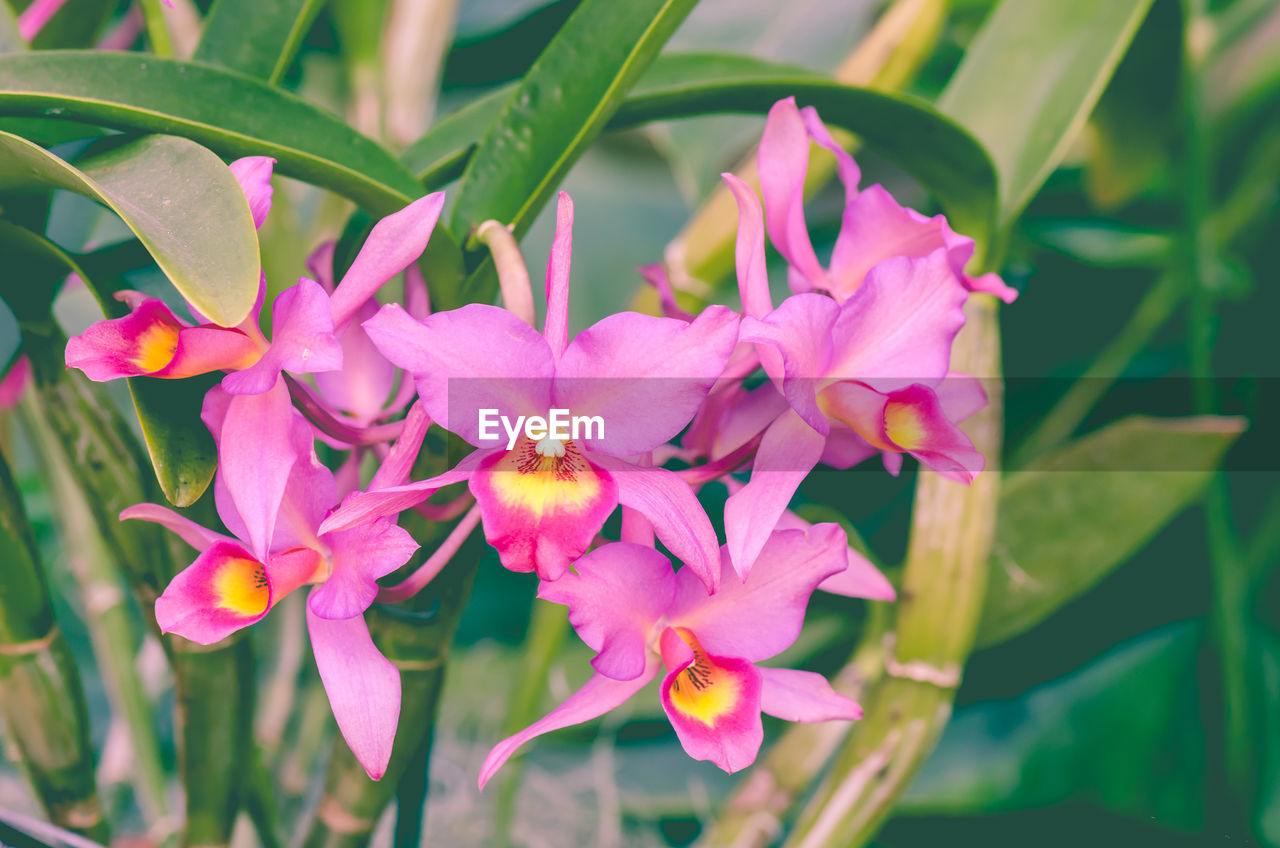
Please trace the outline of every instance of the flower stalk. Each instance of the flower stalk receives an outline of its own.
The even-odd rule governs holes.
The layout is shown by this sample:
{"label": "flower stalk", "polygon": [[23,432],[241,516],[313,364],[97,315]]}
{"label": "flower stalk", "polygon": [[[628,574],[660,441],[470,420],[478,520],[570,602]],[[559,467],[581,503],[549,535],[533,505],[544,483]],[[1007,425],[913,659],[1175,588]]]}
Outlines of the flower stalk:
{"label": "flower stalk", "polygon": [[[870,691],[865,719],[857,724],[837,754],[831,773],[822,781],[786,844],[790,848],[853,848],[867,843],[891,811],[897,797],[931,751],[950,715],[955,692],[972,646],[982,606],[998,501],[999,475],[988,469],[966,488],[934,474],[923,473],[917,488],[895,633],[887,653],[884,680]],[[967,305],[968,321],[954,344],[953,367],[983,377],[989,404],[962,426],[979,450],[992,458],[1000,455],[1003,413],[997,306],[993,298],[974,296]]]}
{"label": "flower stalk", "polygon": [[86,702],[71,652],[54,619],[48,586],[21,499],[7,462],[0,456],[0,549],[5,566],[5,578],[0,583],[0,714],[6,739],[21,762],[34,792],[54,823],[104,843],[109,835],[96,788]]}

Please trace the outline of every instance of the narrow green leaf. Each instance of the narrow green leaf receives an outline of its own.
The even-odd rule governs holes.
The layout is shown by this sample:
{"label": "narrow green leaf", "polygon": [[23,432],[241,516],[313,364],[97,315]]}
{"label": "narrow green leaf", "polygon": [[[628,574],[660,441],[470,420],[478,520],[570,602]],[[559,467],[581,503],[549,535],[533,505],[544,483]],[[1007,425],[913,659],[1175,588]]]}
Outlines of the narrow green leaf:
{"label": "narrow green leaf", "polygon": [[118,7],[118,0],[67,0],[32,40],[32,47],[40,51],[58,48],[85,48],[93,45]]}
{"label": "narrow green leaf", "polygon": [[[867,145],[901,166],[935,194],[958,231],[983,239],[995,212],[996,172],[982,147],[968,132],[919,99],[839,84],[802,69],[738,55],[692,53],[659,55],[609,122],[608,130],[627,129],[652,121],[716,113],[743,113],[763,115],[777,99],[794,95],[802,105],[814,105],[827,123],[858,133]],[[437,188],[458,175],[477,140],[502,109],[511,89],[504,89],[472,103],[443,120],[404,153],[402,159],[429,188]]]}
{"label": "narrow green leaf", "polygon": [[451,218],[453,233],[461,233],[482,220],[493,218],[512,225],[517,236],[523,235],[565,174],[605,126],[625,96],[677,26],[695,5],[696,0],[584,0],[518,85],[478,147],[461,180]]}
{"label": "narrow green leaf", "polygon": [[19,353],[21,335],[17,320],[1,295],[0,298],[0,380],[6,374]]}
{"label": "narrow green leaf", "polygon": [[997,532],[977,643],[985,647],[1024,632],[1091,587],[1126,560],[1203,491],[1222,455],[1245,429],[1243,419],[1207,416],[1177,419],[1159,419],[1133,415],[1078,440],[1036,463],[1034,470],[1006,473],[1002,487]]}
{"label": "narrow green leaf", "polygon": [[247,155],[275,156],[281,173],[336,191],[381,216],[395,211],[422,193],[416,181],[388,150],[352,129],[334,115],[281,90],[233,71],[137,54],[98,52],[48,51],[0,56],[0,114],[38,116],[56,115],[122,129],[183,135],[229,158]]}
{"label": "narrow green leaf", "polygon": [[147,136],[91,159],[76,168],[27,140],[0,132],[0,188],[57,187],[98,200],[116,212],[140,240],[178,291],[207,317],[223,326],[233,326],[247,317],[257,294],[259,271],[257,239],[247,201],[233,174],[213,153],[186,139],[164,136]]}
{"label": "narrow green leaf", "polygon": [[999,225],[1013,221],[1061,160],[1092,110],[1153,0],[1003,0],[986,20],[938,102],[939,110],[970,129],[991,155],[1000,179]]}
{"label": "narrow green leaf", "polygon": [[[166,499],[178,506],[187,506],[196,501],[208,486],[216,470],[216,447],[200,416],[204,396],[217,377],[197,377],[183,380],[129,379],[130,391],[151,462]],[[42,237],[0,220],[0,251],[21,273],[11,279],[21,280],[22,286],[0,288],[0,294],[13,300],[28,318],[48,316],[54,291],[53,286],[33,286],[32,281],[42,278],[55,279],[73,272],[80,277],[105,307],[120,306],[111,297],[112,290],[95,271],[91,256],[79,261]]]}
{"label": "narrow green leaf", "polygon": [[322,4],[319,0],[278,0],[269,4],[256,0],[217,0],[206,17],[200,41],[193,57],[196,61],[222,66],[274,84],[278,82],[288,67]]}

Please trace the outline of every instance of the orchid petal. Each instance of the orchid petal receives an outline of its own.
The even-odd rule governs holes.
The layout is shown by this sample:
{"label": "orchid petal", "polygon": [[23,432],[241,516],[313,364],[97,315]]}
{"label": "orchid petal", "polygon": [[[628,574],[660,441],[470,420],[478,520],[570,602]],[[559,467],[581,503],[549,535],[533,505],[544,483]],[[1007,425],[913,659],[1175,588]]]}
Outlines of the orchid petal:
{"label": "orchid petal", "polygon": [[719,591],[710,596],[700,582],[678,571],[676,575],[676,595],[666,618],[672,625],[693,631],[709,653],[757,661],[772,657],[789,647],[799,635],[809,598],[821,581],[847,568],[847,536],[837,524],[816,524],[808,530],[781,530],[771,534],[747,580],[737,577],[726,551],[722,563],[722,576]]}
{"label": "orchid petal", "polygon": [[100,382],[124,377],[152,374],[166,368],[173,360],[177,351],[179,332],[185,325],[161,301],[149,298],[141,301],[128,316],[95,322],[82,333],[69,339],[64,353],[67,367],[80,368],[89,379]]}
{"label": "orchid petal", "polygon": [[444,201],[444,192],[436,192],[416,200],[397,212],[384,218],[375,225],[349,269],[335,289],[330,301],[333,327],[340,330],[362,305],[372,297],[378,289],[422,254],[437,223]]}
{"label": "orchid petal", "polygon": [[565,443],[566,454],[557,458],[539,455],[534,442],[522,436],[513,450],[496,453],[482,462],[470,479],[470,489],[480,507],[486,541],[497,550],[503,566],[514,571],[535,571],[543,580],[555,580],[565,573],[571,562],[586,551],[618,503],[618,487],[612,475],[589,460],[572,442]]}
{"label": "orchid petal", "polygon": [[735,198],[738,209],[738,229],[735,244],[735,256],[736,272],[741,300],[745,314],[755,318],[762,318],[774,309],[769,289],[765,251],[765,237],[763,223],[763,214],[755,192],[744,182],[733,174],[725,172],[722,176]]}
{"label": "orchid petal", "polygon": [[761,320],[744,318],[740,337],[742,341],[755,343],[762,353],[772,348],[780,355],[782,373],[778,373],[777,361],[762,356],[761,360],[775,385],[779,385],[793,408],[817,432],[826,435],[829,425],[817,402],[816,393],[834,354],[832,334],[840,315],[840,307],[830,298],[815,292],[790,296],[773,312]]}
{"label": "orchid petal", "polygon": [[317,281],[328,294],[332,295],[334,284],[333,275],[336,244],[333,240],[326,240],[319,245],[308,257],[305,264],[313,279]]}
{"label": "orchid petal", "polygon": [[759,668],[763,683],[761,698],[761,708],[764,713],[789,721],[806,723],[839,720],[857,720],[862,718],[863,710],[857,702],[834,691],[827,679],[819,674],[806,671],[781,668]]}
{"label": "orchid petal", "polygon": [[120,520],[136,519],[158,524],[173,532],[189,545],[201,553],[217,542],[234,542],[230,538],[210,530],[166,507],[151,503],[141,503],[122,510],[119,516]]}
{"label": "orchid petal", "polygon": [[[376,347],[393,363],[414,375],[420,398],[432,419],[477,447],[495,447],[494,439],[480,439],[479,416],[481,409],[493,409],[504,416],[546,415],[550,407],[551,381],[554,371],[550,347],[538,332],[506,310],[482,304],[472,304],[417,321],[396,304],[387,305],[363,325]],[[500,441],[507,441],[497,423]]]}
{"label": "orchid petal", "polygon": [[269,157],[254,156],[241,158],[230,163],[229,168],[239,182],[248,202],[254,223],[255,229],[261,227],[270,209],[273,191],[270,181],[272,176],[273,166],[276,160]]}
{"label": "orchid petal", "polygon": [[401,707],[401,682],[399,670],[375,647],[362,615],[343,620],[325,619],[315,615],[308,606],[306,617],[317,667],[339,729],[351,750],[372,780],[379,780],[385,772],[392,752]]}
{"label": "orchid petal", "polygon": [[758,150],[758,163],[769,237],[777,249],[797,271],[814,286],[825,287],[826,275],[818,261],[808,234],[803,208],[805,179],[808,165],[810,141],[808,132],[793,97],[776,102],[770,110]]}
{"label": "orchid petal", "polygon": [[[291,470],[298,459],[291,431],[295,412],[282,379],[277,381],[270,390],[261,394],[232,396],[225,406],[225,418],[219,424],[219,466],[218,473],[244,526],[251,549],[259,559],[264,559],[272,541],[277,517]],[[221,393],[216,386],[207,396],[202,416],[210,428],[210,397]]]}
{"label": "orchid petal", "polygon": [[760,703],[762,683],[759,670],[750,662],[734,657],[717,656],[703,649],[698,642],[699,634],[667,628],[660,638],[663,658],[669,670],[660,687],[662,705],[685,751],[694,759],[711,761],[730,774],[753,763],[763,740]]}
{"label": "orchid petal", "polygon": [[846,205],[850,203],[859,195],[858,186],[861,177],[860,170],[853,158],[831,135],[825,124],[821,120],[816,109],[812,107],[805,107],[800,114],[810,138],[831,153],[836,160],[838,174],[844,188]]}
{"label": "orchid petal", "polygon": [[388,575],[407,563],[419,546],[407,532],[386,518],[347,530],[326,534],[323,540],[331,550],[333,571],[308,597],[309,610],[317,616],[327,619],[345,619],[360,615],[373,603],[378,591],[378,578]]}
{"label": "orchid petal", "polygon": [[897,447],[909,453],[935,472],[964,483],[971,483],[984,466],[984,458],[964,432],[948,419],[936,394],[925,386],[915,385],[891,394],[885,408],[885,432]]}
{"label": "orchid petal", "polygon": [[417,401],[410,409],[405,419],[401,433],[378,468],[370,482],[369,489],[376,489],[400,486],[406,483],[421,450],[422,443],[431,421],[421,402]]}
{"label": "orchid petal", "polygon": [[212,644],[264,617],[274,600],[265,565],[234,542],[219,540],[207,547],[194,562],[175,576],[155,603],[155,615],[162,633],[174,633],[199,644]]}
{"label": "orchid petal", "polygon": [[642,266],[637,269],[646,282],[653,287],[658,295],[663,315],[667,317],[691,322],[694,318],[693,314],[683,309],[679,304],[665,267],[659,263]]}
{"label": "orchid petal", "polygon": [[965,276],[961,279],[971,292],[992,294],[1007,304],[1013,303],[1017,298],[1019,294],[1018,290],[1007,285],[997,273],[987,273],[974,278]]}
{"label": "orchid petal", "polygon": [[611,315],[579,334],[563,353],[556,371],[552,402],[556,408],[565,408],[579,416],[599,416],[603,421],[600,437],[589,440],[589,448],[616,456],[629,456],[649,451],[677,435],[688,423],[723,370],[737,340],[738,316],[724,306],[709,306],[692,323],[630,312]]}
{"label": "orchid petal", "polygon": [[383,414],[396,383],[397,370],[374,345],[361,325],[362,321],[372,318],[379,308],[376,300],[369,300],[357,310],[354,320],[348,323],[337,339],[341,347],[341,362],[340,369],[315,373],[316,387],[330,405],[351,414],[363,424],[368,424]]}
{"label": "orchid petal", "polygon": [[298,283],[282,292],[273,304],[273,338],[271,346],[258,362],[250,368],[230,374],[223,381],[223,387],[233,394],[258,394],[269,389],[276,381],[281,370],[302,373],[337,370],[343,367],[343,350],[334,335],[334,328],[329,311],[329,300],[322,287],[313,280],[301,278]]}
{"label": "orchid petal", "polygon": [[357,492],[347,497],[339,507],[320,524],[318,531],[321,535],[352,528],[380,517],[395,515],[428,499],[439,489],[468,479],[483,460],[500,451],[480,449],[471,453],[452,469],[434,477],[404,485]]}
{"label": "orchid petal", "polygon": [[568,308],[572,246],[573,202],[568,192],[560,191],[558,197],[556,228],[548,260],[546,279],[547,308],[543,334],[557,363],[568,345]]}
{"label": "orchid petal", "polygon": [[842,305],[833,331],[835,351],[826,375],[863,381],[883,392],[914,383],[932,383],[947,375],[953,339],[965,322],[964,303],[969,295],[948,263],[945,250],[940,249],[920,258],[890,258],[872,268],[861,286]]}
{"label": "orchid petal", "polygon": [[621,705],[644,687],[658,672],[657,660],[651,655],[641,676],[625,681],[619,681],[596,673],[578,690],[546,716],[523,730],[499,742],[489,753],[481,766],[478,783],[481,790],[484,786],[519,747],[529,740],[546,733],[592,720]]}
{"label": "orchid petal", "polygon": [[674,597],[676,581],[671,563],[653,548],[625,542],[606,544],[576,561],[575,569],[554,582],[542,582],[537,593],[539,598],[568,606],[569,621],[585,644],[598,653],[591,662],[596,671],[616,680],[632,680],[643,674],[646,666],[647,642],[654,623],[661,619]]}
{"label": "orchid petal", "polygon": [[793,411],[787,411],[766,430],[757,453],[750,481],[739,491],[730,496],[725,506],[725,527],[727,546],[735,572],[745,580],[766,542],[800,484],[817,462],[824,448],[826,437],[816,432]]}
{"label": "orchid petal", "polygon": [[658,467],[643,467],[600,454],[588,454],[591,460],[611,473],[617,487],[617,499],[622,505],[637,510],[650,520],[658,537],[673,554],[703,580],[709,591],[715,591],[719,578],[719,545],[712,525],[689,483],[672,471]]}

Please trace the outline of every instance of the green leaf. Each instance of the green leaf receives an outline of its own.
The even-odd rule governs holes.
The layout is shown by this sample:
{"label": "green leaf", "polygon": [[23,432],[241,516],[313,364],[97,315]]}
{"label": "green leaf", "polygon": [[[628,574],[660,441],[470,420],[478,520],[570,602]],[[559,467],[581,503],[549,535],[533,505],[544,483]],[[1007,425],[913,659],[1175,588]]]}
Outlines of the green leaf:
{"label": "green leaf", "polygon": [[288,67],[322,4],[319,0],[278,0],[269,4],[257,0],[217,0],[205,19],[202,34],[193,59],[237,71],[275,85]]}
{"label": "green leaf", "polygon": [[129,387],[146,447],[158,480],[167,500],[179,507],[189,506],[199,499],[213,479],[217,465],[216,444],[201,418],[202,405],[207,392],[221,380],[219,373],[178,380],[166,380],[144,377],[128,378]]}
{"label": "green leaf", "polygon": [[1009,700],[975,704],[958,710],[946,728],[938,747],[901,798],[896,811],[903,814],[973,814],[1042,808],[1069,801],[1089,801],[1114,812],[1158,820],[1163,826],[1191,831],[1204,824],[1204,739],[1196,705],[1200,691],[1195,666],[1202,628],[1199,623],[1180,622],[1122,643],[1103,656],[1065,676]]}
{"label": "green leaf", "polygon": [[21,336],[18,322],[12,311],[4,300],[0,297],[0,381],[6,375],[18,354],[21,341]]}
{"label": "green leaf", "polygon": [[32,40],[31,46],[39,51],[57,48],[80,48],[91,47],[100,35],[118,7],[118,0],[67,0]]}
{"label": "green leaf", "polygon": [[18,29],[16,17],[7,3],[0,1],[0,54],[25,51],[27,46]]}
{"label": "green leaf", "polygon": [[1063,157],[1092,110],[1153,0],[1003,0],[986,20],[938,102],[939,110],[970,129],[991,155],[1000,179],[999,223],[1002,227],[1015,219]]}
{"label": "green leaf", "polygon": [[[180,507],[194,503],[206,489],[216,470],[216,446],[200,416],[205,393],[220,379],[220,375],[208,375],[180,380],[163,380],[151,378],[129,378],[128,383],[151,463],[167,500]],[[115,290],[97,271],[94,255],[77,259],[47,240],[25,229],[0,221],[0,245],[4,256],[22,270],[24,280],[50,280],[76,273],[103,304],[114,304],[110,294]],[[0,290],[6,297],[15,298],[24,319],[53,323],[50,313],[54,288],[48,284],[33,286],[28,283],[18,293],[11,289]]]}
{"label": "green leaf", "polygon": [[395,211],[422,194],[417,182],[389,151],[352,129],[334,115],[285,92],[244,75],[212,67],[128,53],[49,51],[0,56],[0,114],[35,116],[59,115],[121,129],[181,135],[203,144],[226,158],[261,154],[278,159],[278,172],[336,191],[381,216]]}
{"label": "green leaf", "polygon": [[978,646],[993,645],[1025,631],[1092,586],[1125,561],[1183,509],[1195,501],[1212,476],[1221,457],[1245,428],[1244,419],[1208,416],[1172,419],[1132,416],[1098,430],[1049,455],[1030,470],[1006,473],[1002,485],[999,514],[986,598],[977,639]]}
{"label": "green leaf", "polygon": [[7,133],[0,133],[0,189],[30,187],[66,189],[99,201],[116,212],[140,240],[178,291],[208,318],[225,326],[235,326],[247,316],[256,298],[259,275],[257,238],[247,201],[234,175],[213,153],[186,139],[167,136],[147,136],[97,156],[76,168],[30,142]]}
{"label": "green leaf", "polygon": [[1118,208],[1144,189],[1170,160],[1170,143],[1177,126],[1181,70],[1183,25],[1179,0],[1159,0],[1153,6],[1093,112],[1090,121],[1092,154],[1086,164],[1086,186],[1089,196],[1097,206],[1107,209]]}
{"label": "green leaf", "polygon": [[1105,268],[1160,267],[1168,262],[1174,247],[1173,236],[1167,231],[1142,228],[1120,222],[1094,218],[1086,219],[1053,218],[1024,221],[1024,229],[1030,240],[1039,246],[1063,254],[1083,263]]}
{"label": "green leaf", "polygon": [[621,104],[627,92],[697,0],[584,0],[519,84],[480,143],[459,184],[451,217],[453,233],[464,233],[472,226],[490,217],[511,225],[517,237],[523,234],[571,166],[596,137]]}
{"label": "green leaf", "polygon": [[[749,57],[726,54],[691,53],[659,55],[608,124],[610,130],[627,129],[652,121],[716,113],[745,113],[763,116],[777,99],[794,95],[802,105],[814,105],[827,123],[858,133],[867,145],[901,166],[935,194],[958,230],[979,239],[985,236],[994,213],[996,185],[995,170],[981,145],[964,129],[916,98],[838,84],[805,70]],[[471,146],[496,116],[509,95],[507,88],[480,99],[444,119],[404,153],[403,160],[431,189],[442,185],[459,172]]]}

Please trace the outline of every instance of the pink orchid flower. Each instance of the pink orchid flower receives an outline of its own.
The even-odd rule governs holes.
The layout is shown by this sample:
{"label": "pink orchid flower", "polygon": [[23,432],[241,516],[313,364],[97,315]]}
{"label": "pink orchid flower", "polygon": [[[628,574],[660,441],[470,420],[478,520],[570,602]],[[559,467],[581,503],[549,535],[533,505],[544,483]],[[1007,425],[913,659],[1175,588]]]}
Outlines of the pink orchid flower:
{"label": "pink orchid flower", "polygon": [[751,580],[742,582],[723,552],[719,592],[710,595],[702,580],[687,567],[674,572],[668,559],[649,546],[625,542],[606,544],[574,563],[576,571],[541,585],[538,597],[568,606],[570,622],[586,644],[597,652],[592,679],[547,716],[494,746],[481,767],[479,782],[481,788],[522,744],[539,735],[596,718],[628,700],[667,667],[659,689],[662,705],[686,753],[698,760],[709,760],[730,773],[752,764],[763,739],[761,712],[791,721],[810,722],[859,719],[863,713],[857,703],[836,693],[821,675],[807,671],[757,666],[792,645],[800,633],[808,600],[818,584],[846,568],[846,538],[836,524],[818,524],[807,530],[784,530],[772,534]]}
{"label": "pink orchid flower", "polygon": [[[759,167],[768,215],[770,238],[789,262],[791,286],[796,292],[775,309],[767,286],[761,206],[753,191],[733,175],[724,175],[740,207],[736,265],[745,312],[740,341],[752,344],[773,386],[733,397],[710,423],[714,432],[744,434],[764,422],[750,484],[732,495],[726,507],[726,537],[735,563],[746,574],[801,481],[819,461],[845,469],[879,452],[891,474],[900,470],[903,454],[910,454],[934,471],[967,483],[983,468],[983,458],[955,423],[985,405],[985,394],[977,380],[949,372],[951,345],[965,319],[963,307],[975,283],[962,274],[974,242],[953,233],[940,216],[931,220],[898,206],[881,188],[859,193],[857,164],[832,140],[813,109],[797,110],[792,99],[774,105],[761,145]],[[803,218],[803,187],[810,138],[834,152],[846,191],[845,218],[830,268],[822,269],[813,252]]]}
{"label": "pink orchid flower", "polygon": [[[479,449],[452,472],[402,489],[377,494],[387,508],[404,508],[449,482],[467,479],[481,511],[486,538],[499,552],[504,567],[518,571],[535,571],[544,579],[557,579],[589,546],[618,503],[638,509],[652,520],[662,541],[713,588],[718,580],[717,543],[711,524],[688,484],[671,471],[649,465],[642,457],[675,436],[686,425],[721,372],[737,338],[738,316],[725,307],[711,306],[691,322],[629,313],[611,315],[569,340],[567,315],[573,202],[561,192],[556,232],[547,271],[547,317],[541,333],[507,309],[477,303],[417,320],[396,304],[386,305],[363,326],[383,356],[415,376],[418,394],[431,418]],[[591,440],[519,437],[508,450],[506,438],[483,437],[480,422],[482,409],[512,421],[545,416],[553,409],[565,409],[574,416],[598,416],[605,424]],[[372,509],[366,501],[349,506]]]}
{"label": "pink orchid flower", "polygon": [[[377,580],[405,564],[419,545],[390,519],[379,518],[335,532],[319,532],[320,523],[339,500],[333,474],[316,457],[310,424],[290,406],[287,392],[280,383],[263,394],[234,396],[215,386],[206,397],[203,416],[218,444],[220,462],[214,485],[218,514],[232,535],[217,534],[164,507],[143,503],[124,510],[120,518],[153,521],[169,528],[200,552],[198,558],[172,580],[155,604],[160,628],[201,644],[212,644],[262,619],[285,595],[305,585],[313,585],[307,599],[306,617],[318,670],[343,736],[372,779],[381,778],[389,760],[399,715],[400,681],[398,670],[375,648],[362,615],[377,595]],[[397,473],[408,468],[396,462]]]}
{"label": "pink orchid flower", "polygon": [[[258,298],[246,319],[233,328],[209,322],[188,304],[197,325],[178,318],[163,302],[129,290],[116,295],[131,307],[130,315],[98,322],[67,342],[66,365],[80,368],[90,379],[101,381],[134,376],[181,378],[220,370],[231,372],[223,379],[223,388],[234,394],[258,394],[273,388],[283,370],[298,374],[337,371],[343,367],[343,348],[338,337],[379,288],[411,263],[425,248],[443,206],[444,194],[439,192],[419,199],[377,223],[343,280],[329,294],[321,284],[305,277],[276,297],[272,307],[272,338],[269,342],[258,327],[266,289],[265,274],[260,279]],[[271,205],[272,158],[248,156],[229,165],[243,189],[256,227],[261,227]]]}
{"label": "pink orchid flower", "polygon": [[[969,290],[993,294],[1010,304],[1017,296],[1017,291],[1005,285],[995,273],[972,279],[963,270],[973,252],[973,240],[955,233],[941,215],[929,218],[900,204],[879,184],[859,191],[860,170],[850,155],[833,139],[813,107],[798,110],[794,97],[778,101],[770,110],[758,152],[760,180],[768,222],[769,239],[789,263],[789,282],[794,293],[822,290],[841,303],[853,295],[876,264],[894,257],[922,257],[941,249],[958,280]],[[830,151],[837,158],[837,172],[846,192],[842,223],[829,264],[825,269],[818,260],[808,234],[803,211],[804,191],[811,141]]]}
{"label": "pink orchid flower", "polygon": [[0,411],[16,406],[25,390],[31,381],[31,369],[30,360],[25,356],[19,356],[13,362],[0,380]]}

